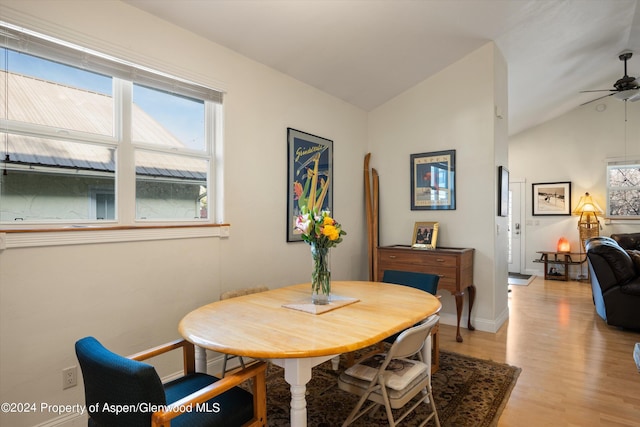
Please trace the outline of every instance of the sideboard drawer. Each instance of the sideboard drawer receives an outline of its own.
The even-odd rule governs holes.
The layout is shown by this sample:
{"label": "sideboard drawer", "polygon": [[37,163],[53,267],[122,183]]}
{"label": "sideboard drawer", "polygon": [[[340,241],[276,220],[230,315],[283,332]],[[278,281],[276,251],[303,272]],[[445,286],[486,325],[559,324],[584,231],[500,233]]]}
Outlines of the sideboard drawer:
{"label": "sideboard drawer", "polygon": [[435,253],[427,253],[427,250],[400,251],[388,250],[380,250],[379,261],[381,263],[388,261],[392,263],[426,265],[436,266],[455,267],[457,264],[458,257],[454,255]]}
{"label": "sideboard drawer", "polygon": [[456,269],[451,267],[442,267],[440,268],[432,268],[430,271],[431,274],[435,274],[439,276],[438,287],[440,289],[448,290],[449,292],[454,293],[456,290],[456,286],[458,282],[458,277]]}
{"label": "sideboard drawer", "polygon": [[379,266],[382,275],[385,270],[413,271],[415,272],[433,274],[439,276],[438,289],[446,290],[452,293],[456,293],[456,285],[458,282],[457,268],[453,267],[432,267],[425,265],[420,266],[405,264],[407,265],[400,264],[386,265],[381,262]]}

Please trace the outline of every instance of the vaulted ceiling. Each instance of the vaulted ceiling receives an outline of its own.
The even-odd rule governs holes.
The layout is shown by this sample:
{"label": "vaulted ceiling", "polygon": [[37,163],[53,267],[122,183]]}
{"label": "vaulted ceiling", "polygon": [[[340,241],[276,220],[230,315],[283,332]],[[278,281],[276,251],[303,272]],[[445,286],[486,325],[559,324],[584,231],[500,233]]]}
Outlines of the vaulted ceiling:
{"label": "vaulted ceiling", "polygon": [[[495,42],[507,61],[509,94],[509,133],[513,134],[551,119],[609,92],[579,93],[584,90],[613,89],[613,83],[624,75],[624,64],[618,58],[621,52],[630,50],[636,53],[628,62],[628,75],[640,77],[640,0],[124,0],[125,2],[202,36],[357,106],[369,111],[445,68],[491,40]],[[474,85],[474,77],[471,73],[460,85]]]}

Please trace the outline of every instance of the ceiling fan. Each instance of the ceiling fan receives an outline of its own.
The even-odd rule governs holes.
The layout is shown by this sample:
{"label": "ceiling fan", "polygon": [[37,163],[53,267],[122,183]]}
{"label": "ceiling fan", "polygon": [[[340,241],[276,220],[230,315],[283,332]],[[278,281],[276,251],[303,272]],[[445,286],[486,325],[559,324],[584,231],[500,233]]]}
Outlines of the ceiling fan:
{"label": "ceiling fan", "polygon": [[640,100],[640,81],[634,77],[627,76],[627,61],[632,57],[633,53],[629,51],[625,51],[619,55],[619,59],[624,62],[624,76],[616,81],[613,86],[616,89],[600,90],[595,90],[581,91],[581,93],[594,92],[602,92],[606,91],[612,93],[596,98],[581,105],[584,105],[609,96],[613,96],[617,99],[625,101],[630,101],[634,102]]}

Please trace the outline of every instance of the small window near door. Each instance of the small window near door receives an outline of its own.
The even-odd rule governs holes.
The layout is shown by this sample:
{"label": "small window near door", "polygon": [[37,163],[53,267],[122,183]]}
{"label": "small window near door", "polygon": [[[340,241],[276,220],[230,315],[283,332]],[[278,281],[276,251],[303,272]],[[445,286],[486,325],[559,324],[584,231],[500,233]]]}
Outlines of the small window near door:
{"label": "small window near door", "polygon": [[609,162],[607,166],[607,209],[606,216],[609,218],[631,218],[640,219],[640,160],[633,160],[625,162]]}

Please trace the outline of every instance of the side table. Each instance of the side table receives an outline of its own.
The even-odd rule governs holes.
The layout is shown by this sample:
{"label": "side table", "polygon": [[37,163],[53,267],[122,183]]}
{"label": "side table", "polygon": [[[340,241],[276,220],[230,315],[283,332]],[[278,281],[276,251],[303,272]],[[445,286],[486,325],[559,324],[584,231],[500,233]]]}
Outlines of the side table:
{"label": "side table", "polygon": [[563,252],[558,252],[538,251],[537,253],[541,254],[540,259],[533,260],[535,261],[533,262],[544,263],[544,280],[555,280],[568,281],[569,277],[568,272],[568,265],[579,265],[585,262],[586,258],[586,254]]}

